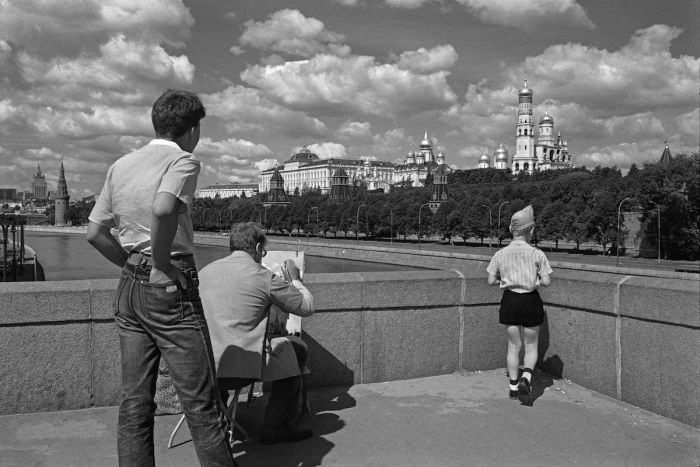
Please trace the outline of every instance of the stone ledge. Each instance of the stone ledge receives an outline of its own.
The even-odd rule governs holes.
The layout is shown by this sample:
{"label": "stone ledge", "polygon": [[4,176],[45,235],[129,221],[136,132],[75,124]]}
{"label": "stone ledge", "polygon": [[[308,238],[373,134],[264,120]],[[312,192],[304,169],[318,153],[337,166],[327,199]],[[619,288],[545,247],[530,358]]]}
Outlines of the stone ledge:
{"label": "stone ledge", "polygon": [[631,277],[620,286],[619,314],[624,316],[651,320],[700,328],[700,305],[699,301],[700,289],[700,282],[682,281],[661,278],[639,277]]}

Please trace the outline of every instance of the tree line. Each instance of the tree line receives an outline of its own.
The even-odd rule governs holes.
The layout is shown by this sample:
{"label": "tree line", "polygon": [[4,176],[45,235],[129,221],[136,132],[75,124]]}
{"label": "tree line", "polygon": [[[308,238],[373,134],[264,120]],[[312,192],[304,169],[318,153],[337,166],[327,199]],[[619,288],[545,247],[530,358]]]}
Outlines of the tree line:
{"label": "tree line", "polygon": [[[297,190],[289,195],[290,204],[283,206],[264,206],[265,192],[249,198],[197,198],[192,209],[192,222],[197,231],[226,231],[233,222],[256,221],[271,233],[290,235],[302,232],[316,235],[342,237],[359,234],[364,238],[402,238],[438,235],[448,240],[493,238],[497,240],[509,238],[508,225],[513,213],[531,203],[536,215],[535,242],[546,240],[558,244],[560,240],[575,243],[577,250],[582,243],[601,245],[603,252],[622,244],[629,233],[624,216],[618,216],[618,212],[634,212],[640,222],[641,247],[655,256],[659,239],[662,257],[670,259],[700,260],[700,153],[675,155],[670,164],[644,163],[641,168],[633,164],[625,176],[615,167],[577,168],[515,175],[508,171],[492,169],[456,170],[448,176],[449,200],[441,204],[435,214],[427,207],[432,191],[431,178],[423,188],[394,187],[387,193],[369,190],[358,184],[351,186],[351,199],[342,203],[332,203],[328,195],[316,190]],[[85,223],[90,206],[76,206],[74,211]],[[661,229],[657,230],[659,212]],[[618,220],[620,225],[618,242]]]}

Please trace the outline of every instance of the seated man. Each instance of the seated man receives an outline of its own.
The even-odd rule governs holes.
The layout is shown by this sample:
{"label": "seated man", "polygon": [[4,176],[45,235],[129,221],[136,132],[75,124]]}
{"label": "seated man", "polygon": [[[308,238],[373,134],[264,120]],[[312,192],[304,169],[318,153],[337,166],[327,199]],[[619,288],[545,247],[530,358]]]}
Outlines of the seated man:
{"label": "seated man", "polygon": [[313,436],[310,430],[297,428],[296,423],[302,414],[302,374],[306,357],[306,345],[299,337],[291,336],[270,338],[267,328],[271,304],[284,312],[304,317],[314,313],[313,298],[301,281],[299,270],[292,260],[286,260],[282,267],[285,279],[280,278],[261,265],[262,259],[266,254],[266,236],[255,223],[243,223],[232,226],[229,240],[231,254],[204,267],[200,272],[200,295],[209,329],[219,386],[225,388],[242,379],[272,381],[270,398],[265,413],[260,439],[263,444],[297,441]]}

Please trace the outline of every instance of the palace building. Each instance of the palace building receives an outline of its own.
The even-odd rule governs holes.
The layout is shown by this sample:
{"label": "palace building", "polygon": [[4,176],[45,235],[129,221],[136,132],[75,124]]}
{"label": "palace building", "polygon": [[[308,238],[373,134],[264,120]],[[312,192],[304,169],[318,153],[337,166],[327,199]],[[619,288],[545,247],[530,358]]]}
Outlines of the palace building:
{"label": "palace building", "polygon": [[288,193],[292,193],[297,189],[301,191],[319,189],[323,194],[331,191],[333,175],[342,167],[351,184],[355,182],[366,186],[370,190],[379,189],[388,190],[394,178],[394,164],[389,162],[373,161],[366,159],[322,159],[305,147],[299,152],[294,154],[281,166],[273,167],[262,172],[259,188],[260,193],[270,191],[270,181],[276,169],[284,180],[285,188]]}
{"label": "palace building", "polygon": [[249,184],[217,184],[208,186],[197,190],[195,196],[199,198],[214,198],[218,196],[219,198],[240,197],[242,196],[249,197],[255,196],[258,192],[258,184],[253,183]]}

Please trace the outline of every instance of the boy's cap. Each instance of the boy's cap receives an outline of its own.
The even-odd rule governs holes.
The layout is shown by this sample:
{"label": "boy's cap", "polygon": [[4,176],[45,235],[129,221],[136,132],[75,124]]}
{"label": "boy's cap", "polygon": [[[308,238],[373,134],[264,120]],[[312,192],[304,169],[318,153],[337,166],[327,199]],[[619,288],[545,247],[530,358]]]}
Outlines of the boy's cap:
{"label": "boy's cap", "polygon": [[509,228],[511,232],[524,229],[531,226],[535,224],[533,206],[529,205],[513,214]]}

